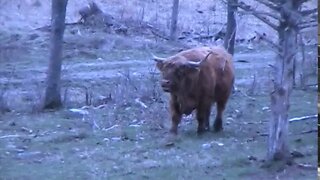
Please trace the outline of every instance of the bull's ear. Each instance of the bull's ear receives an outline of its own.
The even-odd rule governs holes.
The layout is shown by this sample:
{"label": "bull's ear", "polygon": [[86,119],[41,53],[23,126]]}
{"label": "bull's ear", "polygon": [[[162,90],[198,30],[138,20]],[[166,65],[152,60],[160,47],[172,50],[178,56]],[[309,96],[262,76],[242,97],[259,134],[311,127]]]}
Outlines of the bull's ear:
{"label": "bull's ear", "polygon": [[160,70],[163,68],[163,63],[164,65],[165,58],[161,58],[156,56],[152,54],[153,58],[152,56],[153,59],[156,63],[157,68]]}
{"label": "bull's ear", "polygon": [[156,61],[156,65],[159,70],[161,71],[162,70],[164,65],[164,61]]}

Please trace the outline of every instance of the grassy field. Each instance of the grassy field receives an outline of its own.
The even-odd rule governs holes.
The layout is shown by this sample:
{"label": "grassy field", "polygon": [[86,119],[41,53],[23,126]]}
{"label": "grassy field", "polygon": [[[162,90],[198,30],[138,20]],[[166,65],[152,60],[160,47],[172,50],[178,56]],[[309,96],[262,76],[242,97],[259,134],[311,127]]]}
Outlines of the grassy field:
{"label": "grassy field", "polygon": [[[82,27],[67,27],[64,38],[64,53],[62,75],[62,95],[65,107],[57,111],[39,111],[39,102],[43,95],[49,52],[49,33],[24,29],[14,29],[10,21],[5,23],[7,28],[0,30],[0,87],[1,103],[9,108],[11,112],[0,113],[0,179],[154,179],[223,179],[227,180],[238,179],[293,179],[298,180],[315,179],[317,175],[317,119],[311,119],[289,123],[289,143],[291,152],[295,155],[296,164],[288,165],[275,164],[271,167],[264,167],[266,155],[268,126],[271,115],[270,109],[271,69],[268,65],[274,63],[275,53],[264,46],[258,46],[253,49],[236,45],[234,60],[245,60],[249,63],[235,62],[237,90],[231,97],[224,115],[224,131],[219,133],[208,132],[201,136],[196,135],[197,122],[194,115],[182,118],[177,139],[173,143],[168,131],[170,124],[168,103],[168,95],[163,92],[159,86],[159,74],[145,47],[147,43],[152,52],[160,56],[171,55],[185,46],[180,43],[169,43],[140,36],[122,36]],[[310,88],[303,90],[296,88],[291,95],[290,118],[317,114],[317,90]],[[314,71],[312,59],[316,54],[316,48],[308,48],[306,53],[310,61],[306,68],[308,72]],[[316,82],[317,77],[315,75],[309,78],[308,85]],[[212,125],[215,115],[215,106],[210,118]],[[71,112],[70,109],[80,109],[83,114]],[[91,102],[92,106],[85,106],[87,102]]]}
{"label": "grassy field", "polygon": [[[238,47],[235,60],[246,59],[249,63],[235,63],[236,73],[236,85],[239,91],[232,95],[225,113],[224,122],[225,130],[219,134],[210,132],[200,137],[196,135],[196,122],[193,116],[185,117],[179,129],[178,139],[172,144],[168,144],[168,129],[170,125],[167,102],[169,97],[162,92],[158,85],[159,75],[144,48],[138,49],[114,48],[106,53],[103,48],[92,48],[90,43],[77,43],[72,41],[75,37],[67,28],[65,39],[65,55],[63,69],[63,95],[66,107],[56,112],[37,112],[37,105],[43,92],[48,54],[47,34],[39,34],[39,39],[26,41],[20,40],[11,43],[19,48],[13,48],[1,66],[1,86],[5,89],[4,100],[13,111],[0,115],[0,179],[59,179],[63,178],[92,179],[195,179],[200,177],[204,179],[276,179],[314,179],[317,175],[316,170],[300,168],[296,165],[279,168],[262,168],[266,154],[267,144],[268,121],[271,117],[268,92],[270,88],[269,77],[270,70],[266,65],[273,62],[274,54],[271,50],[249,51]],[[290,147],[292,151],[302,152],[303,157],[295,159],[295,162],[317,166],[317,139],[314,131],[317,125],[316,118],[304,121],[290,123]],[[317,113],[317,92],[311,89],[303,91],[298,89],[293,91],[289,118]],[[92,104],[96,106],[105,103],[100,109],[91,107],[85,108],[85,115],[70,112],[69,108],[79,108],[85,105],[86,94],[90,94]],[[248,89],[253,89],[250,96],[245,95]],[[172,53],[172,50],[157,54],[163,55]],[[88,40],[100,36],[95,33]],[[22,35],[21,39],[28,39],[28,35]],[[256,85],[252,85],[254,75],[256,79]],[[171,44],[161,44],[169,49]],[[143,107],[139,102],[143,102],[148,108]],[[214,119],[215,111],[210,119]],[[153,51],[157,53],[156,46]]]}

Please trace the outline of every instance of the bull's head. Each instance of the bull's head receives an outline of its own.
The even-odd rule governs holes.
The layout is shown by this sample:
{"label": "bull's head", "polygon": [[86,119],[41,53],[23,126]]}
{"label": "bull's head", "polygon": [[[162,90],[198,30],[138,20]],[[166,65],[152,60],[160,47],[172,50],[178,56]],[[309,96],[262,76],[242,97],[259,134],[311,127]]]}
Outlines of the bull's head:
{"label": "bull's head", "polygon": [[199,73],[199,67],[202,61],[198,62],[186,61],[183,57],[179,56],[175,56],[167,58],[161,58],[154,56],[153,57],[153,58],[156,63],[157,68],[159,69],[162,75],[161,85],[162,89],[166,92],[174,93],[178,92],[182,89],[186,88],[186,85],[192,83],[190,82],[193,78],[198,76],[197,73]]}

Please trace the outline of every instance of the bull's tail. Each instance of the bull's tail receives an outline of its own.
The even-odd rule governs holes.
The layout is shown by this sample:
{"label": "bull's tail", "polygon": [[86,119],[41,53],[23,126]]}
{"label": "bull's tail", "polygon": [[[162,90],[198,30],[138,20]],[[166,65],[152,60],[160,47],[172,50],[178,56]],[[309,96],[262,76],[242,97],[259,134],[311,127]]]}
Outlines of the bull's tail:
{"label": "bull's tail", "polygon": [[[227,59],[225,58],[223,58],[223,63],[222,61],[221,68],[223,72],[225,70],[226,62],[227,64]],[[212,54],[216,54],[214,51],[210,51],[202,61],[201,59],[201,62],[206,61],[208,57]]]}
{"label": "bull's tail", "polygon": [[222,71],[226,70],[225,69],[226,64],[227,62],[227,58],[226,60],[224,57],[223,62],[221,69],[222,67]]}
{"label": "bull's tail", "polygon": [[202,61],[201,59],[201,62],[206,61],[209,56],[209,55],[213,54],[213,51],[210,51]]}

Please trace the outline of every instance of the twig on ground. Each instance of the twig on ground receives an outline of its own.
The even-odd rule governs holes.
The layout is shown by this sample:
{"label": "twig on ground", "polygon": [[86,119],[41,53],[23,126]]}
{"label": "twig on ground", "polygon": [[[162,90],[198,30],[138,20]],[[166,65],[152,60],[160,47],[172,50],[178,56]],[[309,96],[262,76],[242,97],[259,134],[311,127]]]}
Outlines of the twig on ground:
{"label": "twig on ground", "polygon": [[90,113],[88,111],[80,109],[72,108],[68,110],[75,113],[78,113],[82,115],[87,115]]}
{"label": "twig on ground", "polygon": [[135,101],[137,103],[143,107],[146,108],[147,108],[149,107],[138,98],[136,98]]}
{"label": "twig on ground", "polygon": [[108,131],[113,129],[119,126],[117,123],[116,125],[114,125],[106,129],[104,129],[104,131]]}
{"label": "twig on ground", "polygon": [[252,100],[256,100],[256,99],[250,96],[246,93],[243,92],[239,90],[240,93],[242,94],[246,97]]}
{"label": "twig on ground", "polygon": [[91,109],[96,109],[94,110],[98,109],[102,109],[106,107],[108,105],[104,104],[100,104],[102,105],[94,106],[92,105],[88,106],[86,105],[81,107],[80,109],[84,110]]}
{"label": "twig on ground", "polygon": [[304,120],[316,118],[318,117],[317,113],[316,115],[311,115],[307,116],[297,117],[289,119],[289,122],[292,122]]}
{"label": "twig on ground", "polygon": [[268,136],[270,134],[266,133],[259,133],[259,136]]}
{"label": "twig on ground", "polygon": [[93,119],[93,128],[95,128],[100,129],[99,125],[96,123],[95,119]]}
{"label": "twig on ground", "polygon": [[11,138],[16,138],[25,137],[20,135],[15,134],[13,135],[5,135],[0,137],[0,139]]}
{"label": "twig on ground", "polygon": [[317,170],[317,166],[313,166],[309,164],[306,164],[298,163],[297,166],[303,169],[312,170]]}
{"label": "twig on ground", "polygon": [[300,134],[306,134],[315,132],[319,132],[318,131],[317,129],[312,129],[310,130],[301,132]]}
{"label": "twig on ground", "polygon": [[[306,134],[315,132],[319,132],[318,131],[317,129],[310,129],[312,130],[303,131],[300,133],[293,133],[295,134],[291,133],[293,135],[295,135]],[[260,133],[257,135],[264,137],[264,136],[268,136],[270,134],[266,133]]]}

